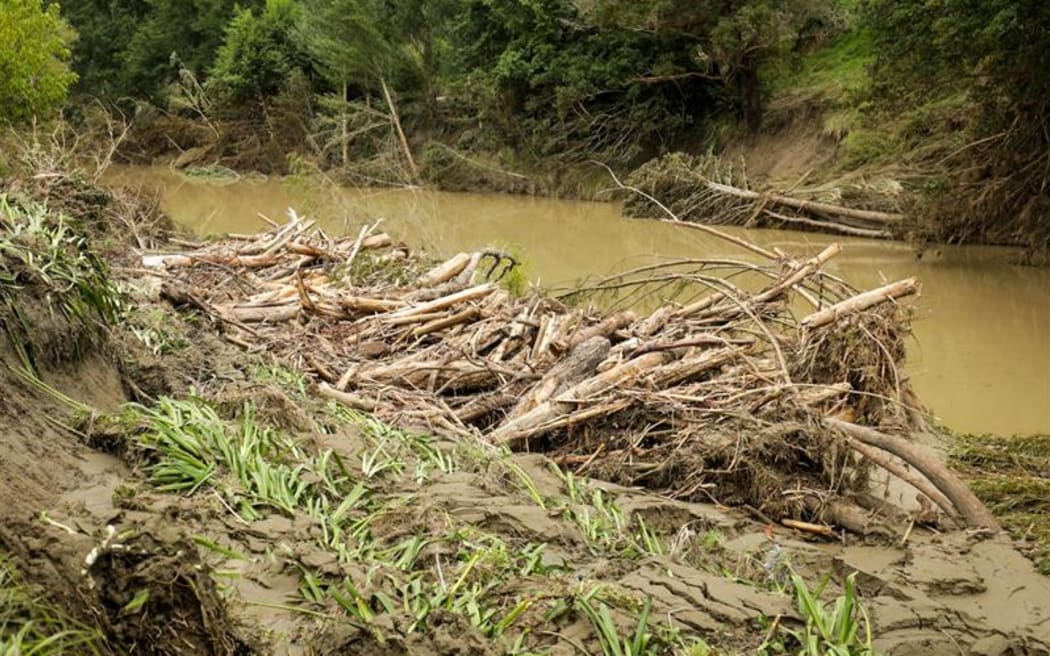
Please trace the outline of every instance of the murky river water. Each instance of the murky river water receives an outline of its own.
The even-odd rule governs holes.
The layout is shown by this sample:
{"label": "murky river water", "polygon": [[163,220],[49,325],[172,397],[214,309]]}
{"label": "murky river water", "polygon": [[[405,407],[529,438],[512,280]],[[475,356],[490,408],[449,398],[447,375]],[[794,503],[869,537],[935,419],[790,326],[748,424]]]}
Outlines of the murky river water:
{"label": "murky river water", "polygon": [[[111,170],[109,182],[141,187],[159,194],[162,207],[174,220],[202,234],[255,231],[265,227],[258,214],[281,220],[289,207],[318,220],[331,233],[383,218],[382,229],[415,246],[440,255],[494,244],[524,255],[530,278],[546,286],[560,286],[587,276],[604,275],[668,257],[745,257],[735,246],[698,232],[654,221],[621,218],[615,204],[551,200],[509,196],[401,190],[323,189],[308,183],[273,180],[242,180],[220,184],[187,178],[165,169],[129,168]],[[845,249],[827,268],[862,288],[913,275],[923,283],[907,366],[921,399],[948,425],[960,431],[1008,434],[1050,431],[1050,269],[1014,266],[1005,250],[986,248],[947,249],[919,260],[908,246],[895,243],[783,231],[738,229],[733,231],[765,246],[777,246],[796,256],[812,255],[834,239]]]}

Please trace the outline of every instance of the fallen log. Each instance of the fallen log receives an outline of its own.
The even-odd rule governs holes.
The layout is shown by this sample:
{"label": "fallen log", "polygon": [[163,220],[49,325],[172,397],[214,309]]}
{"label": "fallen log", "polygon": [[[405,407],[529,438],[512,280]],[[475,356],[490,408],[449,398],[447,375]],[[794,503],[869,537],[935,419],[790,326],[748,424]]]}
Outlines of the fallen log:
{"label": "fallen log", "polygon": [[446,329],[446,328],[473,321],[480,316],[480,310],[477,308],[469,308],[447,317],[433,320],[412,330],[412,337],[418,337]]}
{"label": "fallen log", "polygon": [[921,288],[916,278],[908,278],[865,292],[807,316],[801,320],[800,324],[805,328],[812,329],[832,323],[842,317],[854,314],[891,300],[918,293]]}
{"label": "fallen log", "polygon": [[504,423],[489,435],[489,440],[496,444],[505,444],[513,448],[526,439],[550,429],[547,425],[561,417],[568,416],[576,405],[615,386],[621,385],[647,371],[671,361],[675,357],[672,351],[661,351],[647,354],[625,362],[604,372],[583,381],[571,387],[558,397],[547,400],[525,414]]}
{"label": "fallen log", "polygon": [[458,253],[458,254],[428,271],[417,280],[417,284],[421,287],[431,287],[448,281],[454,278],[465,269],[471,261],[471,255],[466,253]]}
{"label": "fallen log", "polygon": [[786,206],[801,211],[810,211],[816,213],[851,218],[879,224],[898,224],[905,218],[901,214],[855,209],[831,204],[799,199],[775,193],[763,193],[714,182],[705,178],[703,183],[713,191],[750,201],[771,203]]}
{"label": "fallen log", "polygon": [[999,524],[992,514],[961,479],[932,455],[913,443],[902,438],[877,431],[867,427],[836,419],[825,419],[825,423],[862,443],[884,450],[897,456],[920,472],[947,498],[958,513],[970,527],[999,530]]}
{"label": "fallen log", "polygon": [[849,445],[855,450],[871,462],[910,485],[933,502],[950,516],[958,516],[958,512],[952,502],[927,480],[914,472],[908,470],[902,465],[894,460],[885,452],[875,447],[850,437]]}
{"label": "fallen log", "polygon": [[491,283],[484,283],[429,302],[411,306],[393,312],[383,317],[391,320],[432,313],[443,310],[462,302],[482,298],[495,291],[498,287]]}
{"label": "fallen log", "polygon": [[277,323],[291,320],[299,314],[302,308],[298,301],[277,305],[242,307],[217,307],[218,312],[228,319],[249,323]]}
{"label": "fallen log", "polygon": [[611,348],[610,340],[602,336],[594,336],[578,345],[562,360],[551,368],[540,381],[533,385],[508,414],[506,419],[510,420],[527,413],[571,385],[580,381],[594,373],[597,366],[606,356]]}
{"label": "fallen log", "polygon": [[406,302],[394,299],[381,299],[353,296],[342,296],[337,299],[340,305],[348,310],[357,312],[384,313],[393,311],[406,307]]}
{"label": "fallen log", "polygon": [[594,325],[579,329],[570,336],[566,345],[567,349],[571,350],[580,344],[596,336],[607,337],[618,331],[632,324],[638,317],[632,312],[627,311],[617,313]]}
{"label": "fallen log", "polygon": [[374,401],[341,391],[333,388],[326,383],[323,382],[318,384],[318,391],[322,397],[331,399],[343,404],[353,409],[365,412],[373,412],[378,408],[378,404]]}

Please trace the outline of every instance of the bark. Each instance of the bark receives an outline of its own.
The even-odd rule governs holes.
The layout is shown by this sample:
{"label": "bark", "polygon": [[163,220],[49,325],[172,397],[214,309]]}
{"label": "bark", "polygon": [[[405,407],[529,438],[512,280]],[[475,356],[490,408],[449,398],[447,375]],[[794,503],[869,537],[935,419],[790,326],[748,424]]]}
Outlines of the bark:
{"label": "bark", "polygon": [[508,419],[512,419],[530,411],[571,385],[576,383],[593,374],[597,366],[606,357],[612,345],[606,337],[594,336],[578,345],[561,361],[550,369],[545,376],[526,393],[508,415]]}
{"label": "bark", "polygon": [[526,439],[551,429],[545,425],[570,414],[578,403],[606,391],[615,386],[622,385],[649,370],[671,361],[675,357],[669,350],[647,354],[624,363],[572,386],[557,398],[549,399],[525,414],[505,423],[490,434],[489,439],[496,444],[505,444],[516,446]]}
{"label": "bark", "polygon": [[958,476],[929,453],[917,445],[902,438],[882,433],[873,429],[848,422],[830,418],[825,420],[826,424],[841,431],[850,437],[862,443],[882,449],[897,456],[923,474],[949,500],[968,526],[997,530],[1001,527],[991,513]]}

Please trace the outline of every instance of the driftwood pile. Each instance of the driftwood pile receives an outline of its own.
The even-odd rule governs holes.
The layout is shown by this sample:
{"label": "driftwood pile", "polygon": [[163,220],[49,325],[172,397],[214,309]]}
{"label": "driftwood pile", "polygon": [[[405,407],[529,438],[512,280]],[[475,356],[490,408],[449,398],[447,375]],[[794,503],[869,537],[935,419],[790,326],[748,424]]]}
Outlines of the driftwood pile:
{"label": "driftwood pile", "polygon": [[[313,376],[318,394],[389,421],[452,436],[473,436],[514,449],[541,450],[589,475],[652,488],[681,498],[713,500],[777,520],[827,522],[861,532],[880,531],[909,517],[870,492],[873,463],[915,486],[927,512],[914,519],[992,528],[996,523],[958,478],[906,438],[922,417],[899,368],[908,314],[894,300],[918,292],[916,280],[902,280],[862,294],[821,270],[841,249],[833,244],[804,262],[736,240],[765,260],[759,265],[735,261],[692,261],[642,268],[572,291],[573,303],[537,292],[514,298],[500,283],[517,262],[496,252],[461,253],[434,266],[383,234],[330,237],[293,213],[289,222],[260,235],[235,236],[185,252],[145,255],[144,265],[164,270],[166,298],[216,317],[229,340],[249,349],[265,349]],[[642,295],[663,300],[652,312],[614,308],[617,301],[639,307]],[[608,310],[596,311],[586,304],[604,294]]]}

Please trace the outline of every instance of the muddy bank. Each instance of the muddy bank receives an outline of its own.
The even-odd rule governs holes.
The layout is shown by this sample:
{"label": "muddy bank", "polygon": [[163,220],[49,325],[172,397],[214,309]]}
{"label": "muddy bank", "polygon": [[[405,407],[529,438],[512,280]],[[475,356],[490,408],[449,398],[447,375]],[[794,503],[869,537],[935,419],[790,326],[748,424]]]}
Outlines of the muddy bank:
{"label": "muddy bank", "polygon": [[[138,256],[109,258],[107,273],[126,291],[122,315],[73,358],[59,352],[26,368],[24,335],[8,330],[1,375],[0,429],[4,531],[0,543],[26,585],[99,634],[93,645],[102,653],[250,653],[395,654],[602,653],[604,616],[616,637],[629,642],[641,626],[651,653],[693,653],[704,644],[729,652],[792,650],[806,630],[789,576],[793,570],[814,589],[826,573],[835,581],[825,599],[844,593],[839,584],[852,573],[878,648],[885,653],[1044,653],[1050,645],[1050,585],[1002,534],[927,531],[919,521],[902,544],[844,534],[832,541],[777,525],[768,534],[747,510],[666,498],[648,490],[579,478],[570,462],[555,466],[543,455],[505,452],[476,437],[418,431],[418,417],[388,415],[385,422],[320,396],[314,368],[303,353],[262,352],[245,342],[240,319],[211,311],[219,299],[176,298],[164,291],[165,275],[143,270]],[[356,271],[350,279],[363,286],[370,278],[408,281],[425,272],[365,251],[372,272]],[[24,304],[48,302],[25,278],[3,290]],[[196,264],[239,280],[251,271],[228,261]],[[168,254],[187,247],[167,244]]]}

